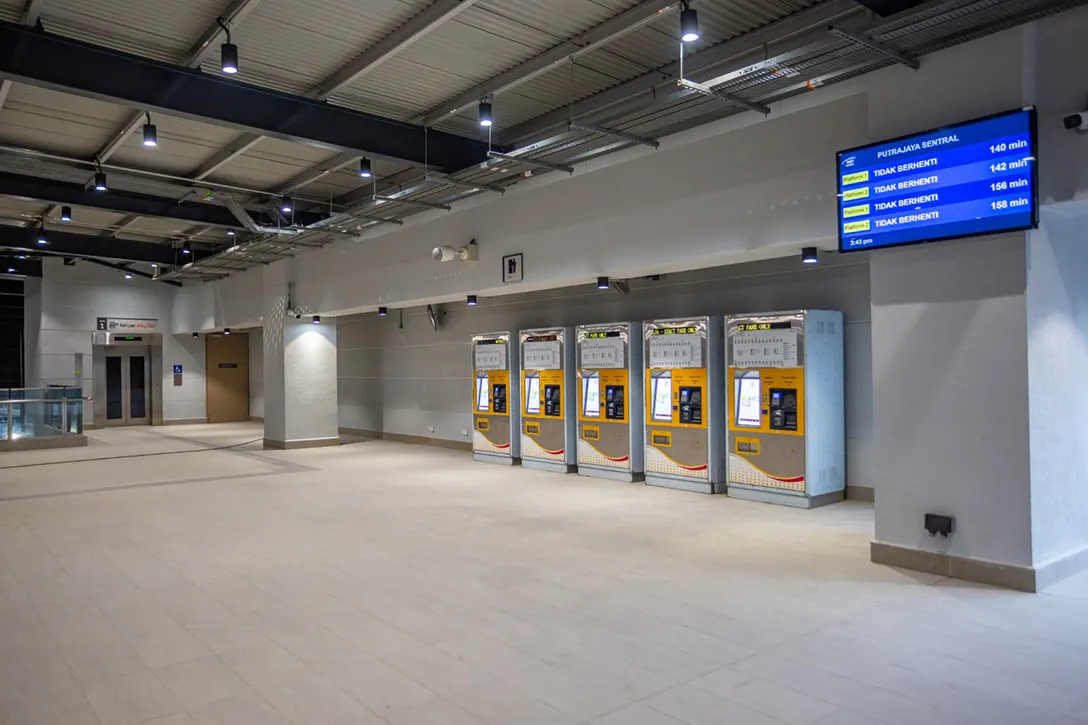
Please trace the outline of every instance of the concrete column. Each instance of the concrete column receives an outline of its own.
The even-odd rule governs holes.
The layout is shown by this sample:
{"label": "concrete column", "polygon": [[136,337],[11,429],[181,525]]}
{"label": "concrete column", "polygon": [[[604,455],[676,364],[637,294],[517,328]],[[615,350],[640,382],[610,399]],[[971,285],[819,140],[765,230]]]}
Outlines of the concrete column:
{"label": "concrete column", "polygon": [[[1070,277],[1085,278],[1088,268],[1087,240],[1075,240],[1045,221],[1041,231],[875,252],[870,257],[874,383],[875,500],[875,534],[871,554],[876,562],[1034,592],[1088,565],[1088,458],[1084,444],[1088,430],[1088,392],[1076,388],[1088,361],[1088,293]],[[926,512],[954,516],[956,528],[949,538],[930,536],[922,526]]]}
{"label": "concrete column", "polygon": [[263,294],[263,349],[265,448],[285,449],[339,445],[337,394],[337,327],[335,318],[323,318],[320,325],[313,324],[311,314],[298,319],[287,315],[288,276],[291,269],[285,261],[265,267]]}

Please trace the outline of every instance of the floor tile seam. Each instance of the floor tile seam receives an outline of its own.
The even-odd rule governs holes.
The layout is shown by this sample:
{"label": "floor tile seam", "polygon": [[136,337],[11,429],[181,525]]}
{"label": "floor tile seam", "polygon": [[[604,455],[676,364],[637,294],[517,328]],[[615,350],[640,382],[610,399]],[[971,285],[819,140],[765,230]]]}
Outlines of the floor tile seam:
{"label": "floor tile seam", "polygon": [[[713,698],[726,701],[751,713],[762,716],[782,725],[789,725],[786,721],[731,699],[723,697],[715,693],[709,692],[700,688],[693,688]],[[660,692],[643,699],[632,704],[639,704],[661,714],[679,721],[687,723],[692,722],[667,712],[656,707],[647,700],[663,693]],[[687,686],[691,687],[690,683],[681,683],[662,691],[665,692],[674,689]]]}
{"label": "floor tile seam", "polygon": [[[540,699],[537,695],[525,689],[515,682],[506,679],[501,675],[495,675],[485,672],[460,658],[453,658],[484,674],[518,690],[536,701],[576,718],[582,717],[577,713],[571,712],[557,705],[553,705]],[[700,675],[684,681],[670,684],[654,690],[649,694],[634,700],[629,699],[625,704],[615,709],[621,709],[676,687],[686,684],[704,675]],[[551,667],[565,675],[573,675],[562,669],[559,665],[519,649],[515,645],[499,642],[499,643],[535,658],[539,660],[541,664]],[[657,677],[656,673],[622,659],[610,658],[615,659],[617,663],[641,670],[651,677]],[[603,716],[603,714],[588,718],[585,722],[591,722]],[[481,633],[482,636],[490,638],[486,633]]]}
{"label": "floor tile seam", "polygon": [[[760,681],[807,699],[818,701],[834,709],[828,715],[841,710],[849,709],[837,703],[831,702],[821,697],[803,692],[792,687],[757,676],[742,672],[740,672],[749,678],[744,684],[751,681]],[[782,720],[772,713],[736,698],[729,693],[721,693],[693,683],[704,677],[696,677],[685,684],[718,698],[724,699],[778,720]],[[721,667],[705,676],[711,675],[716,672],[727,669],[734,670],[734,665],[744,661],[740,660],[736,663]],[[760,653],[743,658],[745,660],[756,656]]]}
{"label": "floor tile seam", "polygon": [[0,504],[51,498],[94,494],[182,485],[194,485],[218,481],[232,481],[249,478],[255,478],[263,476],[279,476],[301,471],[287,470],[280,471],[236,474],[223,476],[187,479],[172,481],[147,482],[78,490],[72,490],[33,494],[25,494],[0,498]]}
{"label": "floor tile seam", "polygon": [[[191,453],[225,453],[239,455],[264,462],[295,472],[319,471],[320,469],[266,455],[265,452],[241,450],[243,446],[251,445],[264,438],[258,438],[234,444],[224,445],[201,439],[176,436],[153,430],[133,430],[139,434],[153,440],[165,440],[188,445],[195,447],[185,450],[165,451],[142,454],[136,454],[128,457],[152,457],[162,455],[175,455]],[[95,461],[111,460],[108,456]]]}
{"label": "floor tile seam", "polygon": [[[366,713],[372,716],[382,723],[387,723],[387,721],[346,690],[314,669],[311,665],[281,643],[264,634],[281,651],[304,668],[318,680],[329,685],[355,703]],[[315,725],[310,721],[299,721],[292,717],[278,706],[272,699],[266,696],[258,685],[246,678],[244,674],[223,659],[224,664],[256,692],[288,722],[294,725]],[[240,648],[230,651],[236,651],[253,648],[262,645],[251,645],[253,646]],[[214,656],[222,658],[221,653]]]}
{"label": "floor tile seam", "polygon": [[[1002,675],[1021,678],[1035,685],[1056,689],[1071,695],[1079,694],[1063,687],[1021,672],[1013,671],[991,664],[968,659],[956,655],[923,648],[917,645],[891,639],[879,633],[868,632],[870,636],[896,647],[908,648],[920,655],[925,655],[942,658],[949,661],[980,668],[995,675]],[[841,636],[854,642],[863,644],[864,641],[843,633],[839,630],[834,630],[826,633]],[[1042,713],[1047,711],[1021,700],[1008,700],[1023,707],[1038,710]],[[892,662],[894,666],[907,670],[917,675],[925,676],[925,673],[903,664]],[[993,697],[994,695],[969,684],[961,683],[959,686],[971,689],[982,695]],[[1056,714],[1063,715],[1069,714],[1078,706],[1074,705],[1067,710]]]}
{"label": "floor tile seam", "polygon": [[[66,658],[55,641],[53,636],[46,625],[35,605],[31,604],[31,609],[50,642],[57,657],[59,657],[81,697],[89,710],[100,725],[105,725],[92,705],[83,686],[79,681]],[[105,616],[95,605],[96,609],[104,618]]]}
{"label": "floor tile seam", "polygon": [[[817,664],[795,658],[786,653],[778,651],[781,646],[766,650],[766,653],[785,658],[804,667],[814,668],[838,678],[846,680],[872,688],[894,696],[930,707],[953,716],[971,718],[972,725],[979,725],[983,722],[970,713],[961,713],[919,698],[912,694],[905,693],[857,676],[845,675]],[[819,695],[810,695],[806,693],[801,693],[835,706],[842,707],[830,701]],[[785,687],[789,686],[779,685]]]}

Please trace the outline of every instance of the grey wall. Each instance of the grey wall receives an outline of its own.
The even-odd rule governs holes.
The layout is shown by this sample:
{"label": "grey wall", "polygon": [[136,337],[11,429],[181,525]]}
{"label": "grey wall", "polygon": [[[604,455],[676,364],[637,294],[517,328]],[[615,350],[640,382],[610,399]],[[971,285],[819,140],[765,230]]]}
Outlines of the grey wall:
{"label": "grey wall", "polygon": [[1088,203],[1073,203],[1043,209],[1041,228],[1029,234],[1027,303],[1030,416],[1032,550],[1036,565],[1043,565],[1088,548],[1088,433],[1088,387],[1083,383],[1088,367],[1088,258]]}
{"label": "grey wall", "polygon": [[249,337],[249,381],[250,417],[264,419],[264,367],[263,332],[262,328],[249,328],[245,331]]}
{"label": "grey wall", "polygon": [[471,424],[471,375],[468,340],[471,333],[552,325],[647,319],[695,314],[723,314],[802,308],[824,308],[844,311],[846,322],[847,438],[848,484],[872,487],[872,375],[869,315],[869,274],[866,256],[827,257],[817,268],[802,267],[796,259],[776,260],[669,275],[660,281],[633,280],[631,296],[597,290],[591,285],[482,300],[474,309],[460,303],[440,306],[439,331],[433,331],[422,307],[404,310],[402,330],[397,309],[382,319],[373,313],[339,319],[339,418],[341,427],[396,434],[468,441]]}
{"label": "grey wall", "polygon": [[[876,493],[875,534],[877,542],[1009,564],[1031,565],[1028,392],[1025,237],[1022,233],[991,238],[917,246],[877,252],[870,259],[872,298],[875,454],[880,466]],[[948,540],[927,536],[922,521],[927,511],[956,516],[956,534]]]}

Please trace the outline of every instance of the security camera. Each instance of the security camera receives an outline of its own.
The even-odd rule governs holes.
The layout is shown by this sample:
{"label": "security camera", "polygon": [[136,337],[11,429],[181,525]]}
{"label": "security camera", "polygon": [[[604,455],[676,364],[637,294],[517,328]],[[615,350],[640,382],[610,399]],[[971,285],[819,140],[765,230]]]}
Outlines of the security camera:
{"label": "security camera", "polygon": [[1081,112],[1076,114],[1066,115],[1063,119],[1063,125],[1068,130],[1074,130],[1080,133],[1084,133],[1088,132],[1088,112]]}
{"label": "security camera", "polygon": [[467,245],[457,248],[445,245],[437,247],[433,250],[432,255],[433,259],[440,262],[447,262],[458,260],[465,262],[473,262],[478,261],[478,249],[474,239]]}
{"label": "security camera", "polygon": [[432,253],[434,260],[441,262],[449,262],[454,260],[458,255],[457,250],[451,246],[439,246],[434,249]]}

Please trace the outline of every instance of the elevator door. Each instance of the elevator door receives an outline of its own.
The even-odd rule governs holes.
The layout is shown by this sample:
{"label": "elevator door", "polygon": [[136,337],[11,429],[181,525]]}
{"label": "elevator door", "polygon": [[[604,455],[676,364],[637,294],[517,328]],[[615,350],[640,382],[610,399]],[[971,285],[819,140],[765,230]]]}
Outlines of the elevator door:
{"label": "elevator door", "polygon": [[148,348],[114,349],[107,348],[105,360],[106,426],[148,425],[150,421],[150,356]]}

